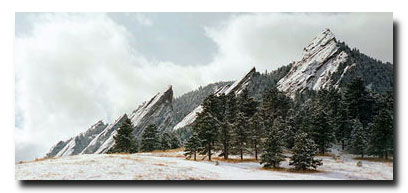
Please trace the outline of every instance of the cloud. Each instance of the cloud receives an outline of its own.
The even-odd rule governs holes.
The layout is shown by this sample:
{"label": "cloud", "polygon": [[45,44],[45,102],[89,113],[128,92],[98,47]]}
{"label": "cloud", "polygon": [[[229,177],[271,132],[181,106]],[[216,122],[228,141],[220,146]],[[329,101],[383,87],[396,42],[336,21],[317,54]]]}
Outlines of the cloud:
{"label": "cloud", "polygon": [[16,132],[16,156],[20,159],[26,152],[41,150],[37,155],[41,156],[55,143],[59,140],[73,136],[82,131],[98,120],[102,119],[109,122],[115,119],[121,114],[129,112],[158,92],[163,90],[170,84],[174,84],[177,89],[189,90],[199,85],[199,79],[195,80],[195,73],[189,71],[193,68],[181,68],[171,63],[161,62],[154,63],[146,61],[144,57],[138,54],[137,48],[130,47],[129,42],[131,36],[124,27],[117,24],[104,14],[47,14],[37,16],[31,34],[16,37],[15,44],[16,79],[16,117],[18,122]]}
{"label": "cloud", "polygon": [[352,47],[357,47],[364,53],[382,60],[392,62],[392,13],[347,13],[341,14],[319,13],[258,13],[256,14],[250,14],[240,15],[233,17],[224,25],[214,28],[206,28],[207,35],[218,45],[219,52],[215,59],[219,63],[227,63],[231,65],[242,66],[243,64],[247,68],[252,65],[263,71],[267,69],[275,69],[296,60],[300,59],[303,48],[310,43],[313,38],[325,28],[329,28],[334,32],[338,39],[347,43]]}
{"label": "cloud", "polygon": [[144,15],[146,14],[140,13],[124,13],[127,17],[131,18],[131,21],[136,22],[142,25],[147,26],[151,26],[153,25],[153,21],[146,16]]}
{"label": "cloud", "polygon": [[[389,15],[367,14],[291,14],[281,13],[271,14],[267,13],[231,15],[217,25],[204,25],[205,32],[204,36],[214,42],[217,51],[211,61],[202,65],[188,65],[148,58],[142,54],[143,45],[138,45],[128,27],[118,23],[105,13],[77,14],[38,14],[30,15],[30,33],[16,33],[15,44],[16,84],[16,160],[25,160],[43,156],[49,148],[59,140],[74,136],[99,120],[110,122],[122,114],[129,112],[158,92],[165,90],[168,85],[172,85],[176,96],[206,84],[222,80],[236,80],[254,66],[261,71],[274,69],[297,59],[300,55],[302,50],[322,29],[329,27],[339,38],[359,48],[370,55],[386,58],[390,56],[388,48],[391,41],[391,59],[392,59],[392,14],[390,22]],[[149,18],[139,14],[135,14],[136,21],[149,28],[153,25]],[[389,23],[391,23],[391,40],[389,32]],[[184,57],[183,53],[178,53],[177,57]]]}

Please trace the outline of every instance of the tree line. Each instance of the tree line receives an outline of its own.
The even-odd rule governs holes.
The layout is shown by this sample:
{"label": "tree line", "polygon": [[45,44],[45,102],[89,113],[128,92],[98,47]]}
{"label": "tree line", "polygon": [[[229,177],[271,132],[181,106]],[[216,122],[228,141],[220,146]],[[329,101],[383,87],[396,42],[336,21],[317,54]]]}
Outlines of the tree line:
{"label": "tree line", "polygon": [[115,141],[114,145],[107,153],[135,153],[140,151],[143,152],[147,152],[157,150],[165,150],[179,148],[180,144],[179,140],[175,134],[168,132],[163,132],[161,135],[159,132],[156,125],[152,124],[148,125],[143,132],[139,140],[132,134],[134,129],[131,121],[126,115],[125,119],[118,130],[117,129],[117,134],[113,137]]}
{"label": "tree line", "polygon": [[325,154],[333,144],[341,144],[342,149],[362,156],[369,155],[387,159],[393,151],[393,93],[380,94],[368,89],[361,78],[356,78],[340,89],[330,88],[318,91],[307,90],[297,94],[293,100],[274,87],[265,93],[262,99],[258,102],[249,96],[248,90],[244,89],[237,95],[233,94],[209,95],[202,104],[203,111],[197,114],[197,117],[191,128],[192,135],[185,144],[185,155],[196,160],[197,154],[203,155],[210,160],[215,153],[227,160],[230,155],[237,155],[243,160],[245,154],[252,154],[257,161],[260,157],[260,163],[267,167],[279,167],[279,163],[285,158],[284,150],[291,152],[290,164],[297,169],[315,168],[322,164],[321,160],[313,159],[318,154]]}

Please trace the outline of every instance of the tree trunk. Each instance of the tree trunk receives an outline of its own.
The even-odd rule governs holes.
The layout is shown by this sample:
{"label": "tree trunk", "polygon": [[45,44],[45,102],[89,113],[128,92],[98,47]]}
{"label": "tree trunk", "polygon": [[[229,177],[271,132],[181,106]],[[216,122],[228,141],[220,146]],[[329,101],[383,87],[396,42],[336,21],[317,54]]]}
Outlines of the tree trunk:
{"label": "tree trunk", "polygon": [[209,143],[208,146],[208,153],[209,161],[211,161],[211,143]]}
{"label": "tree trunk", "polygon": [[322,145],[321,150],[322,155],[324,155],[325,151],[325,143],[323,141]]}
{"label": "tree trunk", "polygon": [[258,160],[258,154],[256,141],[255,143],[255,159]]}
{"label": "tree trunk", "polygon": [[346,149],[345,148],[345,142],[343,138],[342,143],[342,150]]}
{"label": "tree trunk", "polygon": [[194,152],[194,161],[196,161],[196,152]]}
{"label": "tree trunk", "polygon": [[228,144],[224,144],[224,158],[225,160],[228,159]]}
{"label": "tree trunk", "polygon": [[240,152],[241,160],[243,160],[243,151],[241,147]]}

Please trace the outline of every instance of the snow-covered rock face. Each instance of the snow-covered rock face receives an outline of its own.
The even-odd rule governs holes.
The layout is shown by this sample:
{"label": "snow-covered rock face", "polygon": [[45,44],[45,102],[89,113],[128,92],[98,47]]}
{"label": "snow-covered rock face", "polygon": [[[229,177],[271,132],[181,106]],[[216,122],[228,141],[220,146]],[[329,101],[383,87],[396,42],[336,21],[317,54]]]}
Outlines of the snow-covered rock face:
{"label": "snow-covered rock face", "polygon": [[116,130],[120,128],[121,124],[124,122],[127,117],[127,115],[125,114],[116,119],[114,123],[111,124],[107,127],[101,132],[89,143],[87,147],[83,149],[83,151],[79,153],[82,154],[89,154],[105,152],[109,150],[108,148],[113,144],[113,137],[116,133]]}
{"label": "snow-covered rock face", "polygon": [[[255,67],[254,67],[242,78],[236,81],[231,85],[227,85],[223,87],[218,88],[214,93],[215,95],[228,94],[234,92],[237,96],[243,90],[247,87],[256,71]],[[202,112],[203,108],[202,109],[202,105],[200,105],[188,114],[186,116],[183,120],[176,124],[173,128],[173,130],[176,130],[187,126],[192,124],[195,120],[198,113]]]}
{"label": "snow-covered rock face", "polygon": [[347,60],[348,56],[345,51],[340,51],[340,47],[333,33],[328,28],[312,40],[314,41],[304,48],[303,56],[301,60],[296,62],[286,76],[284,77],[277,83],[278,89],[284,91],[293,96],[295,92],[302,91],[306,89],[317,90],[336,84],[331,81],[332,74],[337,71],[340,64]]}
{"label": "snow-covered rock face", "polygon": [[172,107],[173,91],[171,85],[164,93],[159,93],[152,98],[141,105],[128,116],[125,114],[121,116],[113,123],[108,125],[100,121],[87,130],[87,131],[65,141],[61,141],[51,148],[51,150],[47,153],[46,157],[52,157],[56,156],[59,157],[82,154],[97,154],[106,153],[114,144],[114,137],[124,120],[127,118],[131,119],[134,129],[133,133],[136,137],[140,137],[146,127],[150,124],[155,124],[160,132],[164,132],[166,129],[170,129],[170,126],[173,125],[173,107]]}
{"label": "snow-covered rock face", "polygon": [[132,123],[135,128],[133,133],[137,136],[140,137],[147,126],[154,123],[157,127],[159,132],[164,132],[173,122],[173,116],[174,118],[172,102],[173,98],[173,91],[171,86],[163,93],[159,93],[153,97],[149,102],[145,102],[130,114],[129,118],[131,119]]}
{"label": "snow-covered rock face", "polygon": [[75,137],[71,138],[66,141],[61,141],[51,148],[49,152],[45,155],[48,157],[58,156],[62,156],[75,155],[80,153],[87,147],[89,143],[95,139],[99,134],[99,133],[105,129],[108,125],[102,122],[103,121],[98,121],[97,123],[93,125],[85,132],[81,133]]}

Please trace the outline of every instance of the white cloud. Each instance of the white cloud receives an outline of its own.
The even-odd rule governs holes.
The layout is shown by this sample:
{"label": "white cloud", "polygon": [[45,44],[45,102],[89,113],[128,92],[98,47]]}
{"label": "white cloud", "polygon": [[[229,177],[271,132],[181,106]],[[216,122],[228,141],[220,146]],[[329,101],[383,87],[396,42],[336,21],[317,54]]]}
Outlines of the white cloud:
{"label": "white cloud", "polygon": [[[144,48],[131,44],[132,36],[126,28],[116,23],[107,14],[42,14],[35,16],[30,33],[22,33],[15,40],[16,84],[16,117],[23,117],[21,124],[17,124],[16,135],[16,159],[31,159],[35,156],[40,157],[54,144],[59,140],[73,136],[83,131],[98,120],[112,121],[121,114],[129,112],[158,92],[165,90],[169,84],[173,85],[176,96],[201,86],[216,81],[237,79],[254,66],[259,70],[272,69],[287,64],[300,56],[303,47],[322,29],[328,27],[341,39],[370,53],[387,53],[390,42],[392,47],[392,14],[389,21],[388,17],[370,16],[355,14],[351,15],[293,14],[247,14],[234,16],[218,27],[206,28],[206,35],[214,41],[218,48],[218,52],[209,64],[198,66],[185,66],[166,61],[150,61],[138,52]],[[139,22],[151,27],[152,22],[142,17]],[[391,22],[391,41],[388,32],[388,23]],[[367,37],[366,31],[370,30],[371,37]],[[179,57],[183,57],[183,53],[179,53]],[[141,16],[136,14],[136,18]]]}
{"label": "white cloud", "polygon": [[339,14],[315,13],[274,13],[270,14],[264,13],[253,14],[240,15],[231,18],[227,24],[217,28],[207,28],[206,31],[208,36],[214,40],[219,47],[219,53],[216,58],[221,63],[228,63],[229,65],[244,66],[247,68],[251,65],[262,71],[266,69],[275,69],[292,61],[298,60],[302,53],[303,48],[319,33],[325,28],[329,28],[334,32],[338,39],[347,43],[352,47],[357,47],[364,53],[382,60],[392,62],[392,31],[392,13],[361,13]]}
{"label": "white cloud", "polygon": [[153,21],[146,16],[145,14],[141,13],[123,13],[133,21],[145,26],[151,26],[153,25]]}
{"label": "white cloud", "polygon": [[59,140],[75,135],[100,119],[111,121],[123,113],[129,112],[158,92],[163,90],[170,84],[174,84],[178,91],[186,91],[198,86],[200,81],[192,68],[182,68],[170,63],[150,63],[133,48],[129,44],[130,35],[125,28],[115,23],[104,14],[47,14],[38,16],[30,34],[16,37],[15,46],[16,76],[16,111],[23,116],[23,121],[16,131],[16,156],[21,157],[27,151],[41,150],[35,153],[40,156]]}

